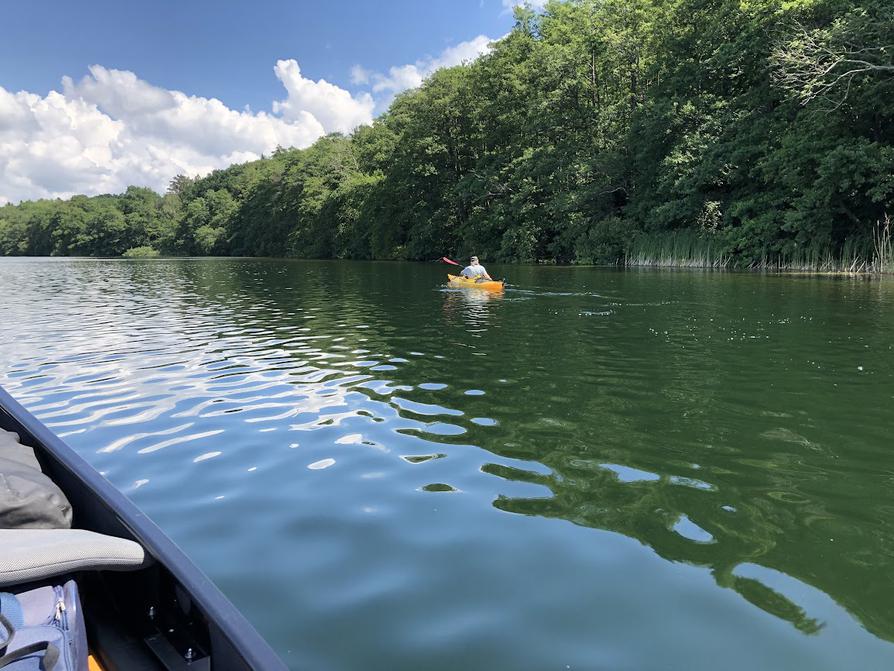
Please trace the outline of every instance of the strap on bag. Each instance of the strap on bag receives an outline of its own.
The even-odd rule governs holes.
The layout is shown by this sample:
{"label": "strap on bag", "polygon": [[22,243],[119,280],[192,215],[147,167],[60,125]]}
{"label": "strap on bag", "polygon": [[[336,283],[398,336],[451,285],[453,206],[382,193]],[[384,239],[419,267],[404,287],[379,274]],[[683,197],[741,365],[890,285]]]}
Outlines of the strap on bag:
{"label": "strap on bag", "polygon": [[39,641],[25,646],[10,653],[5,652],[15,633],[15,628],[6,616],[0,613],[0,623],[8,633],[0,645],[0,669],[8,666],[14,662],[31,655],[44,653],[43,664],[45,671],[53,671],[59,659],[59,652],[58,647],[48,641]]}
{"label": "strap on bag", "polygon": [[14,628],[21,628],[24,624],[24,617],[21,605],[17,598],[14,594],[7,592],[0,592],[0,613],[6,617]]}

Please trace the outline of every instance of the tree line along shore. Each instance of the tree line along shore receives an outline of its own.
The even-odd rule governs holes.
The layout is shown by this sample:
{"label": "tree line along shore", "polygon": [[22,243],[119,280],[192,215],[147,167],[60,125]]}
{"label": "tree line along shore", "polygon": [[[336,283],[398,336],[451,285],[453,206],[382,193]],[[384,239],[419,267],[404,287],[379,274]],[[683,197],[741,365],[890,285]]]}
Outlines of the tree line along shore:
{"label": "tree line along shore", "polygon": [[25,202],[0,208],[0,253],[7,255],[78,255],[95,256],[220,255],[419,260],[474,253],[489,261],[807,269],[882,272],[894,270],[889,213],[894,213],[894,6],[885,0],[553,0],[540,12],[518,7],[513,30],[475,62],[434,72],[421,87],[399,95],[383,115],[349,135],[327,135],[306,149],[277,148],[271,155],[196,178],[177,176],[163,195],[143,187],[129,187],[123,194]]}

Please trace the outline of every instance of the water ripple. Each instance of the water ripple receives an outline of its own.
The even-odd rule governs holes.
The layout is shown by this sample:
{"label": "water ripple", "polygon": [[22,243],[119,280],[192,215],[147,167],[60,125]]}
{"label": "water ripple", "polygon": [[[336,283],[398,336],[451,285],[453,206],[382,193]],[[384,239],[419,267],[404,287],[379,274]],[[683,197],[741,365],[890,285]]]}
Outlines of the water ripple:
{"label": "water ripple", "polygon": [[893,373],[891,292],[883,286],[763,277],[516,267],[504,296],[440,289],[444,270],[433,265],[325,263],[235,259],[153,261],[0,259],[2,384],[140,505],[222,586],[295,668],[390,668],[715,668],[720,658],[728,668],[883,668],[894,664],[892,473],[887,417]]}

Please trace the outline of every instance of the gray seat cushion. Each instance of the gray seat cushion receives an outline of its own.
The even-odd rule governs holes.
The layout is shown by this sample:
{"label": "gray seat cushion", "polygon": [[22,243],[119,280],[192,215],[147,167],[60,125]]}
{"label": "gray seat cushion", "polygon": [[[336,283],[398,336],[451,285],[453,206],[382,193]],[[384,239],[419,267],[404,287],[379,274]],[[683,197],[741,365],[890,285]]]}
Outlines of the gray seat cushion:
{"label": "gray seat cushion", "polygon": [[44,579],[77,571],[96,570],[133,570],[146,565],[150,560],[141,545],[133,541],[79,529],[0,529],[0,587]]}

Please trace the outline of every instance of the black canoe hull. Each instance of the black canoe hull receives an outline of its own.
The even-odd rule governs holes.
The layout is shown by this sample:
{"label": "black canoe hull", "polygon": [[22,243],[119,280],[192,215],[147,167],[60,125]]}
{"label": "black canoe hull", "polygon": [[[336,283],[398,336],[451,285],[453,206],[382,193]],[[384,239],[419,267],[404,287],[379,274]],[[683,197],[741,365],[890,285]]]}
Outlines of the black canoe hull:
{"label": "black canoe hull", "polygon": [[[85,609],[92,647],[107,670],[125,669],[211,671],[284,671],[288,668],[237,609],[167,536],[126,497],[0,387],[0,428],[18,433],[22,443],[33,446],[45,472],[65,492],[75,512],[75,527],[135,540],[156,560],[147,568],[132,572],[84,574]],[[186,665],[185,658],[191,655],[195,661]]]}

